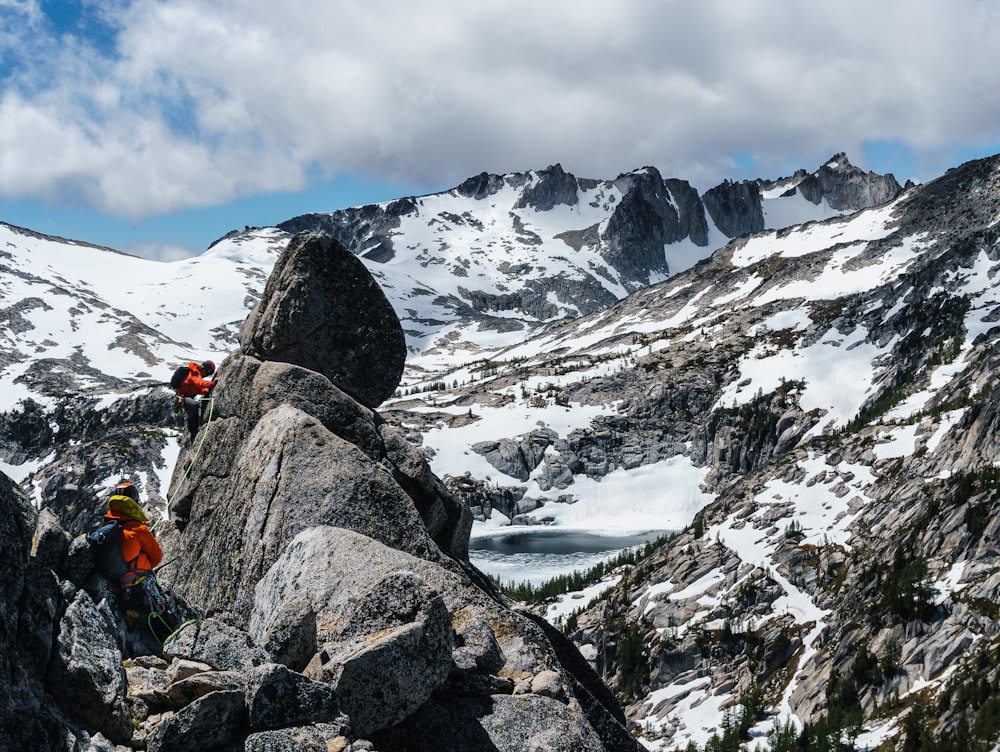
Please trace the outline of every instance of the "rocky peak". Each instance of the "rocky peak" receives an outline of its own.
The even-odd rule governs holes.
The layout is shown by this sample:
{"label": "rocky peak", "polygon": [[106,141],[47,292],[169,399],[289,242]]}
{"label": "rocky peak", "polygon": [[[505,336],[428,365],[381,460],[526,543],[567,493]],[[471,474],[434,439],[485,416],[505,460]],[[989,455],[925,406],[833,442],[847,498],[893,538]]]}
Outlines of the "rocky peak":
{"label": "rocky peak", "polygon": [[666,182],[654,167],[647,167],[617,177],[614,186],[623,193],[622,197],[608,219],[602,238],[602,257],[619,272],[623,280],[631,286],[649,284],[652,279],[665,277],[671,272],[665,252],[667,245],[689,239],[698,246],[707,246],[707,226],[704,210],[696,191],[685,181],[673,179]]}
{"label": "rocky peak", "polygon": [[558,205],[574,206],[578,200],[578,181],[573,175],[566,173],[561,166],[557,164],[535,173],[536,180],[523,191],[519,199],[514,205],[515,209],[531,207],[539,211],[547,211]]}
{"label": "rocky peak", "polygon": [[832,208],[838,210],[853,210],[882,204],[898,196],[903,190],[892,174],[880,175],[873,172],[865,172],[850,163],[845,153],[839,152],[829,159],[815,172],[805,177],[798,184],[798,189],[804,197],[816,204],[825,199]]}
{"label": "rocky peak", "polygon": [[453,190],[457,195],[476,200],[481,200],[500,191],[505,185],[505,181],[503,176],[483,172],[467,179]]}
{"label": "rocky peak", "polygon": [[360,260],[335,239],[324,235],[301,234],[294,237],[276,263],[261,299],[250,314],[241,332],[241,349],[245,355],[263,360],[282,361],[315,370],[367,406],[375,407],[392,394],[399,383],[406,357],[405,341],[399,321],[384,294]]}
{"label": "rocky peak", "polygon": [[718,228],[730,238],[764,230],[764,218],[762,209],[760,188],[755,182],[745,181],[737,183],[727,180],[703,194],[702,199],[706,209]]}

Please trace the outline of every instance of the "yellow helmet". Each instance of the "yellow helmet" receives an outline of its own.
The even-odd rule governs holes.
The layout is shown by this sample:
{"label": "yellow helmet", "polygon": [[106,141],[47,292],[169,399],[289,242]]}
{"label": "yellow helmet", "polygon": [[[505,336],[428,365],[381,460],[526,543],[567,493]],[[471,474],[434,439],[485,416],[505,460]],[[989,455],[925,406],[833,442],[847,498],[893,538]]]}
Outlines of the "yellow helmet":
{"label": "yellow helmet", "polygon": [[136,488],[131,482],[120,482],[114,489],[108,501],[108,509],[118,514],[124,515],[144,523],[148,520],[138,503],[139,494]]}

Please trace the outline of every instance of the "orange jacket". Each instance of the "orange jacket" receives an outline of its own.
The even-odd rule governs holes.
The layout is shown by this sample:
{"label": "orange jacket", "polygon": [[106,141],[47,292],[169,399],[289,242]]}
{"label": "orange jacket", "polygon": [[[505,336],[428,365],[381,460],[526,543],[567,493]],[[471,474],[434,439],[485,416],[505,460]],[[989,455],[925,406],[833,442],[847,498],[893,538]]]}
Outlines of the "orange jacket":
{"label": "orange jacket", "polygon": [[189,372],[188,375],[177,389],[176,394],[183,397],[193,397],[206,394],[214,385],[214,381],[205,379],[202,372],[200,364],[191,361],[188,365]]}
{"label": "orange jacket", "polygon": [[[141,571],[153,570],[161,561],[163,556],[161,547],[146,524],[125,515],[109,510],[104,516],[104,520],[118,520],[124,524],[120,544],[121,553],[130,570]],[[127,575],[124,580],[134,579],[134,575]]]}

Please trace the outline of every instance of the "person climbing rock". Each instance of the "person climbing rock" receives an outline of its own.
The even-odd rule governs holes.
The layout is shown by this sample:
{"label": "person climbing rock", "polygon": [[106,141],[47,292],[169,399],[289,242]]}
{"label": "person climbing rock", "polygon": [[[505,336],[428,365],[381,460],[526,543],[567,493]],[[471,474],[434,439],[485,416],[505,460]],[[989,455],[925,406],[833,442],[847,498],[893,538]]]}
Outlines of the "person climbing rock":
{"label": "person climbing rock", "polygon": [[179,626],[181,620],[170,596],[166,594],[156,580],[154,569],[162,561],[163,555],[161,547],[147,524],[148,520],[140,505],[138,490],[132,482],[122,481],[117,484],[110,494],[102,524],[89,536],[99,570],[108,578],[119,597],[121,607],[128,626],[134,628],[145,613],[147,622],[155,637],[161,642]]}
{"label": "person climbing rock", "polygon": [[187,417],[186,422],[192,444],[196,436],[201,423],[204,404],[201,398],[208,397],[216,382],[207,378],[215,374],[215,363],[209,359],[201,363],[191,362],[186,366],[177,369],[171,383]]}
{"label": "person climbing rock", "polygon": [[138,490],[132,482],[122,481],[115,486],[108,500],[107,509],[103,519],[105,523],[117,521],[120,525],[119,553],[125,565],[125,569],[114,573],[118,578],[117,586],[123,589],[133,586],[137,578],[154,569],[162,560],[163,556],[161,547],[152,532],[146,524],[148,519],[140,507]]}

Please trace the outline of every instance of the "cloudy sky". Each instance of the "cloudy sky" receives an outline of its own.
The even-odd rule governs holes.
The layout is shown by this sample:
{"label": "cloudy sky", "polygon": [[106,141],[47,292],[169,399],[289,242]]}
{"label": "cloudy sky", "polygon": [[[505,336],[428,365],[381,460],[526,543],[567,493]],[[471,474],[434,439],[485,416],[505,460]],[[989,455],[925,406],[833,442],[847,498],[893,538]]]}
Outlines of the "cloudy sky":
{"label": "cloudy sky", "polygon": [[557,163],[580,177],[608,178],[647,164],[704,190],[726,179],[773,178],[816,167],[838,150],[865,169],[925,181],[966,160],[1000,152],[1000,3],[979,0],[462,0],[0,0],[0,221],[160,258],[199,252],[230,229],[276,223],[299,214],[448,189],[475,173],[536,170]]}

